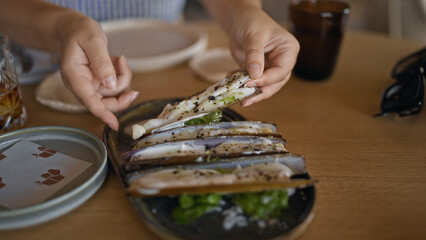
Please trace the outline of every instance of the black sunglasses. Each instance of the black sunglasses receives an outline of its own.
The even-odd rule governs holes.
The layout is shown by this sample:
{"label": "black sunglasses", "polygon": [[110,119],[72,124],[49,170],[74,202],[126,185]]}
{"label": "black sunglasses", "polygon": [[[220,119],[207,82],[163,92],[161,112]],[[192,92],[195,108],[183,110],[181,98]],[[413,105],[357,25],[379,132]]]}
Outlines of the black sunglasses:
{"label": "black sunglasses", "polygon": [[393,68],[391,76],[397,80],[396,83],[393,84],[384,91],[380,105],[382,112],[373,116],[382,116],[395,111],[400,116],[405,116],[417,114],[421,111],[424,101],[425,82],[426,74],[426,48],[424,48],[398,61],[394,68]]}

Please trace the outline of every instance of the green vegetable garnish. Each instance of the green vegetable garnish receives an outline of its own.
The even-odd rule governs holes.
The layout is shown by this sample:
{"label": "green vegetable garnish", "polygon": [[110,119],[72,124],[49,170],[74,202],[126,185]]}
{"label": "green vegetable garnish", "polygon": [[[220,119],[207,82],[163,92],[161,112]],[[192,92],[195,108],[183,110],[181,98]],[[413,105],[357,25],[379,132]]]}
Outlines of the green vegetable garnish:
{"label": "green vegetable garnish", "polygon": [[198,218],[205,214],[206,212],[215,207],[221,202],[222,196],[218,194],[191,195],[184,194],[179,196],[179,206],[173,209],[172,214],[173,217],[177,223],[182,225],[186,225],[194,221]]}
{"label": "green vegetable garnish", "polygon": [[221,101],[225,104],[223,105],[229,105],[237,101],[236,97],[234,96],[231,96],[218,100]]}
{"label": "green vegetable garnish", "polygon": [[[273,190],[269,191],[265,191],[257,193],[245,193],[232,195],[232,200],[234,204],[239,206],[244,210],[246,214],[256,219],[262,219],[266,220],[279,217],[282,210],[288,207],[288,198],[287,190]],[[179,225],[186,225],[191,223],[219,204],[222,199],[222,195],[218,194],[188,195],[184,194],[179,196],[179,206],[175,207],[172,212],[172,216]]]}
{"label": "green vegetable garnish", "polygon": [[206,161],[209,162],[214,162],[220,160],[220,158],[219,157],[211,158],[211,156],[209,155]]}
{"label": "green vegetable garnish", "polygon": [[222,198],[222,196],[218,194],[203,194],[205,195],[201,195],[197,196],[196,201],[197,204],[207,204],[215,206],[217,206],[220,202]]}
{"label": "green vegetable garnish", "polygon": [[288,208],[288,195],[286,190],[275,190],[273,191],[266,191],[258,193],[250,193],[236,194],[232,196],[232,201],[237,205],[241,206],[246,213],[250,216],[261,219],[270,219],[279,216],[282,209]]}
{"label": "green vegetable garnish", "polygon": [[186,225],[191,223],[201,216],[210,209],[214,207],[215,206],[205,205],[199,205],[186,209],[184,209],[180,207],[173,209],[172,215],[176,222],[177,223],[181,225]]}
{"label": "green vegetable garnish", "polygon": [[184,123],[186,126],[193,125],[209,124],[213,123],[220,122],[222,118],[222,110],[218,110],[214,112],[212,112],[199,118],[190,119]]}
{"label": "green vegetable garnish", "polygon": [[221,159],[218,157],[211,158],[211,155],[212,153],[210,149],[205,151],[207,156],[206,161],[207,162],[213,162]]}
{"label": "green vegetable garnish", "polygon": [[188,209],[189,208],[195,204],[195,201],[193,197],[189,195],[184,194],[179,197],[179,202],[180,206],[184,209]]}
{"label": "green vegetable garnish", "polygon": [[215,170],[223,174],[224,173],[229,173],[233,172],[233,169],[225,169],[220,167],[217,169]]}

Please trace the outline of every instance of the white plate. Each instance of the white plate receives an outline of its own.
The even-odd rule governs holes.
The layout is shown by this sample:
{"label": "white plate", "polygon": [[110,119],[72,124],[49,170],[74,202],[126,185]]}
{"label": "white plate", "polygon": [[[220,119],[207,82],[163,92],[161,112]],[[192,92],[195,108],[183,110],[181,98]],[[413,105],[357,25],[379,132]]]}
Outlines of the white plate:
{"label": "white plate", "polygon": [[217,82],[223,80],[228,72],[238,69],[239,67],[238,65],[232,57],[229,49],[225,48],[214,48],[201,53],[200,53],[195,56],[190,60],[189,64],[191,68],[194,72],[205,80],[211,82]]}
{"label": "white plate", "polygon": [[87,170],[51,198],[45,202],[28,207],[11,210],[0,210],[0,230],[19,228],[39,224],[56,218],[72,210],[87,201],[101,186],[107,174],[107,155],[105,146],[99,138],[88,132],[78,129],[67,127],[51,126],[41,127],[28,128],[10,132],[0,135],[0,152],[17,142],[23,139],[27,140],[79,159],[93,163]]}
{"label": "white plate", "polygon": [[108,47],[111,54],[117,56],[124,55],[127,59],[129,65],[133,72],[138,72],[149,71],[162,69],[176,65],[185,61],[206,48],[207,42],[207,35],[204,30],[183,24],[173,24],[159,21],[138,19],[139,20],[125,20],[105,22],[101,24],[108,39]]}
{"label": "white plate", "polygon": [[55,110],[66,112],[75,113],[87,112],[87,108],[78,102],[74,96],[71,91],[66,88],[62,80],[60,73],[57,72],[46,77],[43,82],[38,85],[35,91],[36,100],[43,105],[44,105]]}

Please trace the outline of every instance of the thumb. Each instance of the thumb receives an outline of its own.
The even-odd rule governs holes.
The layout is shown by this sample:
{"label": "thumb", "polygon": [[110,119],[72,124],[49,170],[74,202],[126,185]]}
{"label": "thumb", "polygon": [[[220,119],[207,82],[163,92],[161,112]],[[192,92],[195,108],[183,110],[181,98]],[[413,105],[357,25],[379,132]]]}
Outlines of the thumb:
{"label": "thumb", "polygon": [[246,66],[249,76],[253,78],[258,78],[262,75],[264,68],[264,46],[263,42],[259,39],[248,38],[245,43],[244,48],[246,63],[245,62]]}
{"label": "thumb", "polygon": [[99,38],[100,39],[91,40],[84,49],[90,62],[90,66],[93,72],[92,72],[97,78],[101,80],[103,85],[107,88],[115,90],[117,86],[117,79],[114,66],[109,55],[107,47],[107,43],[105,39]]}

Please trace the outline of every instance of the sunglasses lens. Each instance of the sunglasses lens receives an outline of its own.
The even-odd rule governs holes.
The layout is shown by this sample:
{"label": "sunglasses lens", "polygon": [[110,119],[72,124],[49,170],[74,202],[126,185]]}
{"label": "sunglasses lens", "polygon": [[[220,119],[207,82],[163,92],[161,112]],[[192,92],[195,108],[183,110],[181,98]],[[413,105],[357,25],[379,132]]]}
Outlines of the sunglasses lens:
{"label": "sunglasses lens", "polygon": [[419,51],[412,54],[399,61],[395,66],[392,72],[392,77],[394,78],[398,78],[406,74],[410,71],[412,70],[416,70],[421,66],[425,67],[426,61],[426,48],[424,48]]}
{"label": "sunglasses lens", "polygon": [[423,104],[424,92],[424,78],[423,74],[420,73],[416,74],[408,74],[401,78],[394,84],[387,89],[386,89],[382,99],[381,106],[383,113],[396,112],[401,116],[413,115],[419,113],[422,108]]}

